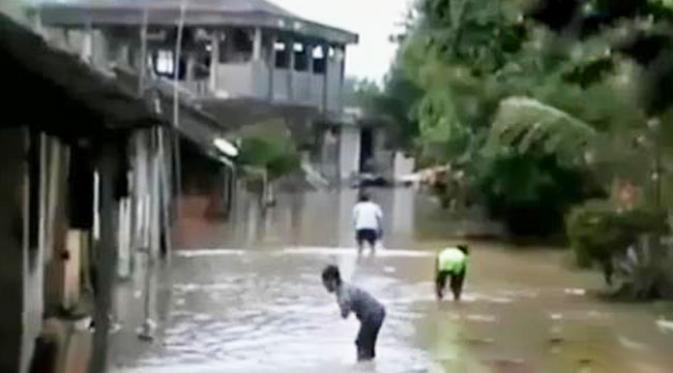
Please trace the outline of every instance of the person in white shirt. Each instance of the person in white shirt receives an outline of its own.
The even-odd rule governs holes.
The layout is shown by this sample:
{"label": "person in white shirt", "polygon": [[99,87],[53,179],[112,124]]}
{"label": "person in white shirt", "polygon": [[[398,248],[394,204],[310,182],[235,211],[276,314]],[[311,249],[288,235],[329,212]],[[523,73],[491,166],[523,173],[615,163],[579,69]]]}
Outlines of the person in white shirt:
{"label": "person in white shirt", "polygon": [[356,233],[356,237],[359,253],[363,251],[365,242],[368,243],[372,251],[374,251],[377,242],[380,238],[382,230],[382,225],[383,213],[379,205],[371,201],[370,197],[366,193],[362,193],[359,198],[359,202],[353,207],[353,220]]}

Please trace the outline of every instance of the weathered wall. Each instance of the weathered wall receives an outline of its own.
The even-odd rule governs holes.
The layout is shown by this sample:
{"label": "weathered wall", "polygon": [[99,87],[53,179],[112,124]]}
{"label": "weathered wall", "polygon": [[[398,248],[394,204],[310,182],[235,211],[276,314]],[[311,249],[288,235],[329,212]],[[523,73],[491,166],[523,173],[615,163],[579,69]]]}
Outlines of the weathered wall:
{"label": "weathered wall", "polygon": [[360,155],[360,149],[361,129],[358,127],[342,127],[341,130],[339,142],[339,162],[340,176],[342,180],[348,179],[354,173],[359,173]]}
{"label": "weathered wall", "polygon": [[342,108],[341,96],[342,92],[343,65],[342,62],[336,59],[330,59],[328,65],[327,109],[328,111],[336,113],[341,112]]}

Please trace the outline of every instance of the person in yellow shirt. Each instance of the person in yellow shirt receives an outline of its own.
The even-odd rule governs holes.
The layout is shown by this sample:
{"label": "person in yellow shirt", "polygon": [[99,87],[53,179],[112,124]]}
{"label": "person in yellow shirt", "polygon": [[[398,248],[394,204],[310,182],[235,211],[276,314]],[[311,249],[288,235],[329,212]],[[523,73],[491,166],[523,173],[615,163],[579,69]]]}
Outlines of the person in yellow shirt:
{"label": "person in yellow shirt", "polygon": [[444,295],[444,290],[446,286],[446,281],[450,276],[450,287],[455,301],[460,301],[467,270],[469,253],[469,249],[467,245],[458,245],[455,247],[448,247],[439,252],[436,259],[436,271],[435,278],[437,299],[441,301]]}

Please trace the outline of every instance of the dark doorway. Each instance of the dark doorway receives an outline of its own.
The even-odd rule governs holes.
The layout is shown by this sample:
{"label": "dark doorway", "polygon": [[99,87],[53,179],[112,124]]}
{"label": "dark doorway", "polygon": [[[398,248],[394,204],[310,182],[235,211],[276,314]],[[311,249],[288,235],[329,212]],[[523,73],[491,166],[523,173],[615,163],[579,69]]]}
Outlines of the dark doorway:
{"label": "dark doorway", "polygon": [[372,173],[376,170],[373,169],[373,156],[374,140],[373,131],[368,128],[363,128],[361,133],[360,162],[360,173]]}

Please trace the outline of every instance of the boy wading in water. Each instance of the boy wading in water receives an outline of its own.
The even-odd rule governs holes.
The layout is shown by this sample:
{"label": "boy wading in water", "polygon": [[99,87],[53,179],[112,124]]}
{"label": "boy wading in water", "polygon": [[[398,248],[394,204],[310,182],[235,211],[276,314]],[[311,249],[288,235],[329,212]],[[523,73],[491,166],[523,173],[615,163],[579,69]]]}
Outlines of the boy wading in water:
{"label": "boy wading in water", "polygon": [[356,234],[356,239],[358,247],[358,253],[361,254],[364,248],[365,242],[368,243],[373,253],[375,250],[377,241],[381,238],[383,224],[382,226],[383,212],[379,205],[371,201],[370,197],[367,193],[363,193],[359,196],[359,200],[353,209],[353,218]]}
{"label": "boy wading in water", "polygon": [[383,305],[365,291],[342,281],[338,267],[331,265],[322,270],[322,280],[324,285],[328,292],[336,294],[336,298],[341,312],[341,316],[346,320],[351,312],[354,312],[361,324],[355,343],[357,347],[357,357],[358,361],[369,361],[374,359],[376,355],[375,351],[375,347],[379,331],[385,318],[385,309]]}
{"label": "boy wading in water", "polygon": [[443,250],[438,253],[436,261],[436,293],[438,301],[443,299],[447,277],[450,277],[450,286],[455,301],[460,301],[468,264],[469,248],[465,245],[459,245],[456,247],[450,247]]}

